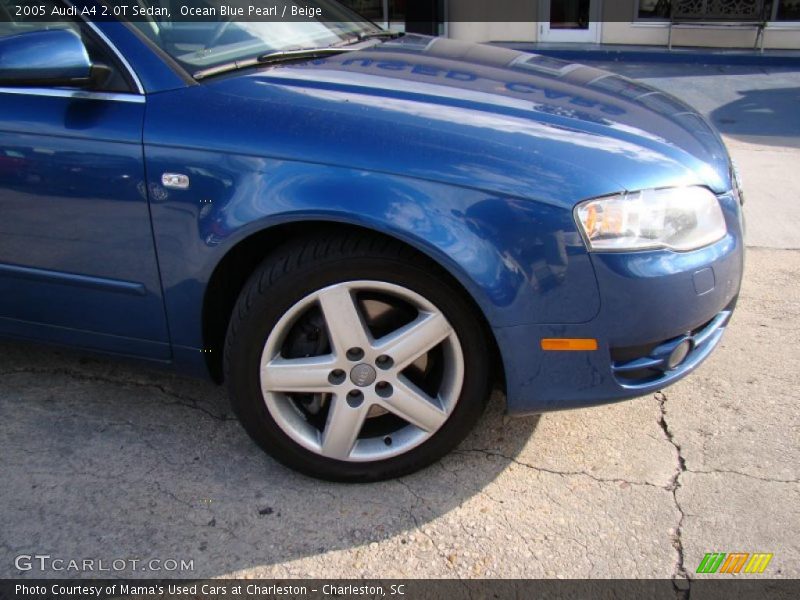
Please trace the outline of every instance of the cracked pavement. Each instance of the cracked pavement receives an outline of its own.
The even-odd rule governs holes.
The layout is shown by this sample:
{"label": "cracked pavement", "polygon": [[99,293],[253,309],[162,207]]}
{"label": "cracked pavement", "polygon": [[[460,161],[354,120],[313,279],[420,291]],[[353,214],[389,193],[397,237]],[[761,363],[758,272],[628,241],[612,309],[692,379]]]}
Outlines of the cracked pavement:
{"label": "cracked pavement", "polygon": [[[521,419],[503,417],[502,397],[497,393],[476,431],[452,454],[431,468],[398,481],[356,486],[317,482],[287,470],[259,451],[233,418],[223,388],[120,362],[11,342],[0,344],[0,466],[0,577],[75,576],[64,572],[16,571],[14,556],[38,553],[66,559],[193,559],[195,570],[185,573],[121,571],[114,576],[257,577],[636,577],[673,579],[677,598],[686,594],[698,565],[706,552],[771,552],[770,577],[800,577],[800,355],[793,349],[800,327],[800,229],[780,229],[780,236],[769,237],[768,223],[789,220],[771,204],[780,192],[795,204],[800,193],[796,149],[782,143],[768,147],[745,136],[729,140],[733,148],[761,148],[780,163],[762,171],[748,149],[737,156],[747,177],[748,211],[757,215],[740,304],[720,348],[694,375],[663,392],[615,405]],[[698,85],[684,85],[687,94],[698,93]],[[785,174],[776,185],[774,172]]]}

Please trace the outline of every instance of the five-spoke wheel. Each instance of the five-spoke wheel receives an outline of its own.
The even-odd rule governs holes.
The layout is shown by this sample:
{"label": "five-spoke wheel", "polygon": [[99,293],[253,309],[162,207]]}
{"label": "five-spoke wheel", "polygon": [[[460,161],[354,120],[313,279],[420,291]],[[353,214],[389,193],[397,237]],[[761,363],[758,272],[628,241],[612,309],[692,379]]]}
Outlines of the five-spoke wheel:
{"label": "five-spoke wheel", "polygon": [[295,242],[276,252],[259,267],[241,292],[226,337],[225,368],[233,407],[247,431],[265,450],[286,464],[311,475],[334,480],[369,481],[399,476],[424,467],[444,455],[463,439],[480,416],[489,394],[489,337],[481,316],[462,289],[427,259],[396,242],[359,234],[322,239],[317,238]]}
{"label": "five-spoke wheel", "polygon": [[[439,309],[417,293],[396,285],[374,281],[355,281],[336,284],[308,295],[293,306],[276,325],[266,342],[261,363],[261,386],[268,409],[283,431],[299,444],[326,457],[353,461],[376,460],[400,454],[423,442],[442,427],[457,403],[463,380],[463,352],[457,335]],[[323,354],[291,358],[286,357],[287,344],[292,345],[291,333],[303,319],[316,310],[320,311],[330,351]],[[376,339],[370,324],[376,317],[377,306],[382,310],[381,316],[395,309],[396,328]],[[434,364],[432,352],[437,352],[439,374],[435,389],[423,387],[414,375]],[[384,417],[387,413],[396,416],[394,427],[381,429],[377,435],[362,434],[367,419]],[[308,394],[324,396],[319,401],[325,419],[309,419],[304,401]],[[408,313],[417,311],[409,322]]]}

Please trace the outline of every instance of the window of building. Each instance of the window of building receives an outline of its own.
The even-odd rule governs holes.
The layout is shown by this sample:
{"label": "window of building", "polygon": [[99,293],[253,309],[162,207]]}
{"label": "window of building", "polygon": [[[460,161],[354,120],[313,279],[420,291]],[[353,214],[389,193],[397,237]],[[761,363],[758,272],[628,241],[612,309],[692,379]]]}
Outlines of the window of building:
{"label": "window of building", "polygon": [[368,19],[382,26],[397,30],[403,30],[405,25],[405,10],[406,0],[341,0],[343,4],[357,12]]}
{"label": "window of building", "polygon": [[[397,31],[406,31],[434,35],[443,35],[446,31],[445,25],[446,17],[446,0],[338,0],[343,4],[383,27]],[[470,0],[476,2],[481,0]]]}
{"label": "window of building", "polygon": [[800,0],[780,0],[777,5],[774,19],[778,21],[800,21]]}
{"label": "window of building", "polygon": [[669,18],[670,6],[669,0],[639,0],[638,7],[637,18],[650,20],[654,19],[665,20]]}
{"label": "window of building", "polygon": [[[766,5],[766,12],[770,21],[800,21],[800,0],[767,0]],[[638,20],[652,21],[653,20],[668,20],[670,15],[672,0],[638,0],[636,16]],[[713,10],[712,5],[716,4],[719,0],[706,0],[705,4],[709,5],[709,9]]]}

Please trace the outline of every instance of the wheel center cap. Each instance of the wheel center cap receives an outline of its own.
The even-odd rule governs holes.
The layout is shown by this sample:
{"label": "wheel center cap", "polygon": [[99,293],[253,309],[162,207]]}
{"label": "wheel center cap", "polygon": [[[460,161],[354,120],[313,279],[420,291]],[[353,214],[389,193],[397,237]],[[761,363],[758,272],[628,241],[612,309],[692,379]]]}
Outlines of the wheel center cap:
{"label": "wheel center cap", "polygon": [[362,363],[353,368],[350,373],[350,379],[357,387],[366,387],[374,383],[377,377],[376,371],[370,364]]}

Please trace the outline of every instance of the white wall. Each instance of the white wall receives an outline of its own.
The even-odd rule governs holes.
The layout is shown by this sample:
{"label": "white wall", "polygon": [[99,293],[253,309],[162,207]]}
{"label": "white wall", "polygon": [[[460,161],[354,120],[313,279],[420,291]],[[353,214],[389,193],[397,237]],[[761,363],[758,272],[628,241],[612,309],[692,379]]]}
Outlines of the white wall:
{"label": "white wall", "polygon": [[450,22],[448,29],[448,36],[455,39],[473,42],[504,41],[521,41],[532,42],[537,40],[537,23],[527,22]]}

